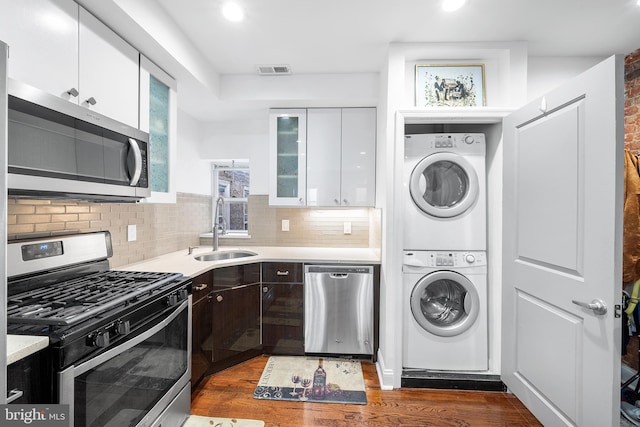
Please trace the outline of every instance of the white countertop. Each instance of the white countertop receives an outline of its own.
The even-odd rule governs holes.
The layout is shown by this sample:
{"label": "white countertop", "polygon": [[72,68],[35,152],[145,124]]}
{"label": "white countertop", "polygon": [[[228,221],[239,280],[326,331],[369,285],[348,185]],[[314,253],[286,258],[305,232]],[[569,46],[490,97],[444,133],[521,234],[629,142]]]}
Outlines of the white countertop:
{"label": "white countertop", "polygon": [[11,364],[32,354],[38,351],[46,348],[49,344],[49,338],[40,336],[12,335],[7,335],[7,365]]}
{"label": "white countertop", "polygon": [[308,247],[257,247],[253,246],[239,247],[220,246],[219,252],[238,250],[254,252],[256,256],[217,261],[199,261],[194,258],[195,256],[211,252],[211,246],[198,246],[190,256],[187,249],[182,250],[124,266],[115,268],[116,270],[135,271],[174,272],[193,277],[206,272],[214,268],[258,262],[288,262],[355,264],[380,264],[380,250],[369,248],[330,248]]}

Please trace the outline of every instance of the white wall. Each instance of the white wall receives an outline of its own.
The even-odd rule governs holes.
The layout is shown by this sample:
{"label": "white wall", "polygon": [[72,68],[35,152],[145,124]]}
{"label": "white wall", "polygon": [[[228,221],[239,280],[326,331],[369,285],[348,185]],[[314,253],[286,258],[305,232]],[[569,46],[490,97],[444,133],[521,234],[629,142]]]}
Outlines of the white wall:
{"label": "white wall", "polygon": [[209,195],[211,194],[211,182],[210,163],[204,159],[200,151],[200,143],[202,139],[202,126],[204,125],[182,110],[178,108],[178,139],[176,185],[176,191],[183,193],[191,193]]}

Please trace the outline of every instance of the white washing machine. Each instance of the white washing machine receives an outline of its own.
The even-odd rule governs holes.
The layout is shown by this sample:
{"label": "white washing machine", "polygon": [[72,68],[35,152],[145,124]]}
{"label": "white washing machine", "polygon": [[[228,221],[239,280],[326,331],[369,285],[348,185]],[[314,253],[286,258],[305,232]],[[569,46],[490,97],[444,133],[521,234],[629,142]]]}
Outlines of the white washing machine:
{"label": "white washing machine", "polygon": [[485,135],[478,133],[451,133],[447,134],[418,134],[405,136],[405,154],[403,180],[404,218],[403,248],[407,250],[486,250],[486,196]]}
{"label": "white washing machine", "polygon": [[485,251],[404,251],[403,270],[404,305],[403,362],[403,370],[418,369],[444,371],[488,371],[488,359],[487,257]]}

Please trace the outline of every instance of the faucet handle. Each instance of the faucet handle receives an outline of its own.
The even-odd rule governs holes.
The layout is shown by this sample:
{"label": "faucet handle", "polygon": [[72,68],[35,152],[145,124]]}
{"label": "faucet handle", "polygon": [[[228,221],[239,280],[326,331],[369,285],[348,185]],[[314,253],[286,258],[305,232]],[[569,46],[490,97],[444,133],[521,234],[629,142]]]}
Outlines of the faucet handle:
{"label": "faucet handle", "polygon": [[190,255],[192,254],[194,249],[198,248],[198,246],[188,246],[188,254]]}

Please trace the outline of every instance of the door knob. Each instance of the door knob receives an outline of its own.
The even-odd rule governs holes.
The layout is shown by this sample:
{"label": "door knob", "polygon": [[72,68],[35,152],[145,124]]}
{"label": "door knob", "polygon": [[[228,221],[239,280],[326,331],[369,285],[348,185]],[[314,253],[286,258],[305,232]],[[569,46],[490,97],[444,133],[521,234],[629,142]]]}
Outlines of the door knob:
{"label": "door knob", "polygon": [[572,304],[573,303],[581,307],[593,310],[594,313],[598,315],[603,315],[607,313],[607,308],[605,304],[602,300],[598,299],[594,299],[591,303],[581,302],[580,301],[572,300]]}

